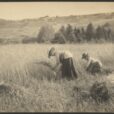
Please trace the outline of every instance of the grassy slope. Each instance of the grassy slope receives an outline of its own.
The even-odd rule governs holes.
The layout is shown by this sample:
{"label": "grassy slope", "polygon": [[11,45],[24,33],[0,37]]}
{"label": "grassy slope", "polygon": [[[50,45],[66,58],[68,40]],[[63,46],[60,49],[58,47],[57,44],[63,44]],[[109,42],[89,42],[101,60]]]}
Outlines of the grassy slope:
{"label": "grassy slope", "polygon": [[12,21],[0,20],[0,38],[17,39],[18,39],[18,40],[28,36],[31,37],[36,37],[38,33],[40,27],[46,23],[49,23],[53,25],[55,29],[55,32],[61,25],[65,25],[70,23],[71,24],[74,26],[85,26],[90,22],[92,22],[95,26],[99,24],[103,24],[107,22],[111,25],[113,31],[114,19],[114,13],[110,13],[112,14],[98,14],[92,15],[76,16],[60,17],[47,17],[36,19],[27,19],[19,21]]}
{"label": "grassy slope", "polygon": [[[81,74],[77,80],[73,80],[69,81],[62,79],[61,78],[59,74],[56,76],[60,78],[57,80],[55,80],[55,76],[53,75],[53,71],[48,67],[42,64],[38,64],[39,61],[46,61],[50,63],[53,67],[52,61],[55,61],[52,59],[53,60],[48,60],[47,55],[48,50],[50,47],[50,45],[40,45],[36,44],[32,45],[33,44],[24,45],[21,44],[17,45],[12,45],[0,46],[0,79],[1,83],[4,82],[4,83],[0,85],[0,101],[2,102],[0,106],[0,111],[55,111],[64,112],[69,111],[73,112],[77,111],[81,112],[82,111],[87,112],[91,111],[96,112],[110,112],[114,111],[114,102],[113,89],[114,85],[113,85],[109,82],[106,80],[106,76],[99,76],[93,77],[85,72],[84,68],[84,64],[81,60],[81,56],[82,52],[87,51],[93,56],[100,59],[103,63],[104,65],[108,67],[113,68],[114,60],[113,55],[114,57],[114,45],[112,44],[99,44],[67,45],[54,45],[59,49],[70,50],[74,55],[74,59],[76,60],[76,64],[78,69],[81,73]],[[92,85],[96,80],[101,81],[106,81],[108,87],[112,98],[108,103],[96,104],[93,99],[86,97],[88,96],[81,97],[82,93],[88,93],[84,95],[88,95],[89,90]],[[76,87],[81,88],[81,93],[80,91],[76,92]]]}

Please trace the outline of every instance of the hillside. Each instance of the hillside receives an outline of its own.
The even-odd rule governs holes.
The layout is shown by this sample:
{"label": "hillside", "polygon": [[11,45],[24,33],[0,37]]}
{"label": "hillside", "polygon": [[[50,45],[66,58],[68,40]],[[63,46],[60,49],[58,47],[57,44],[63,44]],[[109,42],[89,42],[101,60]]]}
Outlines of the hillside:
{"label": "hillside", "polygon": [[32,37],[36,37],[38,33],[40,27],[45,24],[48,23],[52,25],[55,29],[55,32],[61,25],[65,25],[70,24],[74,26],[85,26],[89,23],[92,22],[94,25],[103,24],[107,22],[111,25],[112,30],[113,30],[114,24],[114,13],[101,13],[103,14],[99,14],[83,15],[82,16],[76,15],[78,16],[73,15],[60,17],[59,16],[53,17],[48,17],[48,16],[37,18],[39,19],[27,19],[14,21],[12,20],[8,20],[0,19],[0,39],[18,40],[20,40],[27,37],[28,38]]}

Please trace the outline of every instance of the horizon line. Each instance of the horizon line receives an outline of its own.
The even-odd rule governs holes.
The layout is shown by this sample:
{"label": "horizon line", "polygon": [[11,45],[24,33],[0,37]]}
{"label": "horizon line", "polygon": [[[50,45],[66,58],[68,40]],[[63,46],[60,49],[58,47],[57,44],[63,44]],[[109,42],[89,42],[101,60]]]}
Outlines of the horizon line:
{"label": "horizon line", "polygon": [[82,14],[78,15],[80,14],[75,15],[73,14],[60,16],[59,15],[53,16],[51,16],[47,15],[38,17],[30,18],[16,19],[10,19],[0,18],[0,20],[11,21],[22,21],[26,20],[39,19],[45,17],[53,18],[56,17],[63,17],[76,16],[87,16],[92,15],[105,14],[110,14],[114,13],[114,11],[112,12],[104,12],[96,13],[92,13],[88,14],[90,13],[86,14]]}

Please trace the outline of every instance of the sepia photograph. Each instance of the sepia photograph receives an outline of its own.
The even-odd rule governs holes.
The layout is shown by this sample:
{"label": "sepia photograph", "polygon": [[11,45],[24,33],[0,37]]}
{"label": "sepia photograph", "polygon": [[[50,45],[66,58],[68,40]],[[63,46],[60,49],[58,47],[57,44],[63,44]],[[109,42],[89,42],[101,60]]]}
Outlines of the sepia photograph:
{"label": "sepia photograph", "polygon": [[43,2],[0,2],[0,112],[110,112],[114,113],[114,44],[114,2],[73,2],[56,2],[48,2]]}

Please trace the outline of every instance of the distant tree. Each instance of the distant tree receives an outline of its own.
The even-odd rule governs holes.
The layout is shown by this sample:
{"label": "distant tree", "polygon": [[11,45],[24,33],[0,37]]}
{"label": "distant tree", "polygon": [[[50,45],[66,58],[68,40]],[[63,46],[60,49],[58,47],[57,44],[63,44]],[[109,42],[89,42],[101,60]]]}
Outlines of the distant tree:
{"label": "distant tree", "polygon": [[104,39],[107,40],[108,40],[108,32],[107,28],[103,27],[104,35]]}
{"label": "distant tree", "polygon": [[76,36],[77,32],[77,27],[74,27],[74,33]]}
{"label": "distant tree", "polygon": [[76,27],[74,28],[74,32],[76,43],[78,39],[78,31]]}
{"label": "distant tree", "polygon": [[85,34],[85,30],[83,26],[81,29],[81,33],[84,34]]}
{"label": "distant tree", "polygon": [[76,29],[75,27],[74,31],[76,42],[81,42],[82,40],[81,30],[78,28]]}
{"label": "distant tree", "polygon": [[72,25],[68,24],[66,28],[65,36],[67,40],[67,41],[71,43],[76,42],[76,36],[73,28]]}
{"label": "distant tree", "polygon": [[109,26],[109,24],[105,23],[107,24],[105,24],[101,26],[99,25],[96,29],[96,39],[97,41],[101,40],[108,41],[112,40],[112,32]]}
{"label": "distant tree", "polygon": [[68,41],[70,41],[70,37],[73,31],[73,29],[71,25],[69,23],[66,28],[65,36]]}
{"label": "distant tree", "polygon": [[107,32],[108,36],[109,39],[112,40],[112,30],[109,28]]}
{"label": "distant tree", "polygon": [[110,24],[108,23],[106,23],[102,26],[106,27],[110,27]]}
{"label": "distant tree", "polygon": [[72,25],[68,24],[66,28],[66,32],[68,33],[72,32],[73,28],[72,29]]}
{"label": "distant tree", "polygon": [[76,37],[74,33],[75,32],[72,32],[68,35],[69,39],[68,41],[71,43],[77,42],[76,41]]}
{"label": "distant tree", "polygon": [[104,35],[104,33],[103,28],[99,25],[96,29],[96,39],[97,41],[101,39],[103,39]]}
{"label": "distant tree", "polygon": [[60,32],[55,33],[55,35],[54,40],[53,38],[51,42],[54,43],[58,43],[62,44],[66,43],[66,41],[65,37],[62,32],[58,31]]}
{"label": "distant tree", "polygon": [[110,40],[111,38],[111,33],[112,35],[111,31],[112,32],[110,28],[110,24],[108,23],[106,23],[103,25],[104,35],[105,40]]}
{"label": "distant tree", "polygon": [[60,26],[62,27],[58,30],[65,36],[66,32],[66,28],[64,26]]}
{"label": "distant tree", "polygon": [[94,27],[92,23],[89,23],[86,29],[86,37],[87,41],[92,41],[90,40],[94,39],[95,35]]}
{"label": "distant tree", "polygon": [[80,32],[81,36],[80,34],[81,40],[82,41],[86,41],[86,32],[83,26],[81,29],[81,34]]}
{"label": "distant tree", "polygon": [[51,41],[54,37],[55,32],[54,31],[53,27],[50,25],[46,25],[41,27],[37,38],[37,42],[41,43]]}

